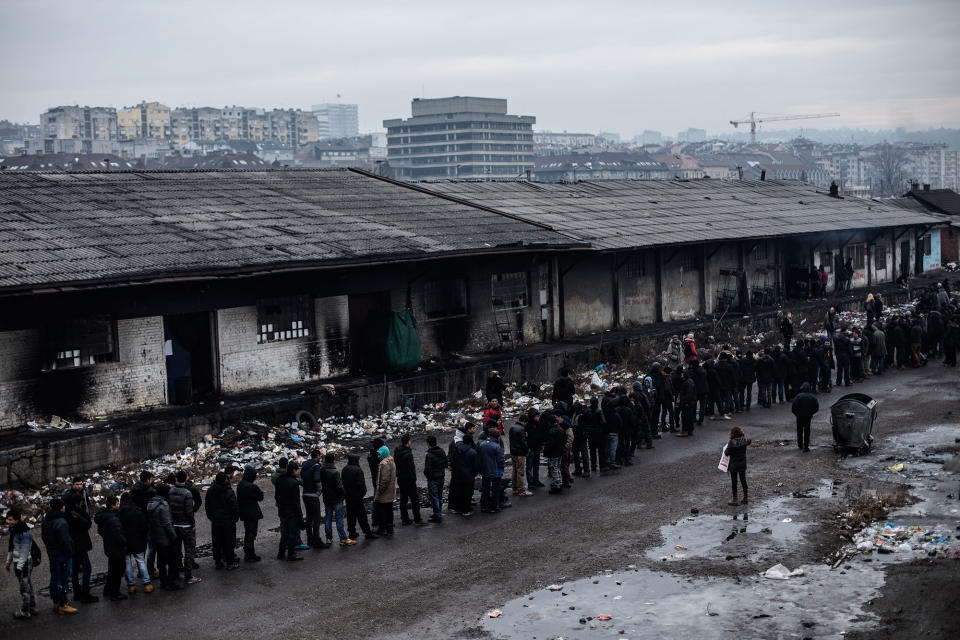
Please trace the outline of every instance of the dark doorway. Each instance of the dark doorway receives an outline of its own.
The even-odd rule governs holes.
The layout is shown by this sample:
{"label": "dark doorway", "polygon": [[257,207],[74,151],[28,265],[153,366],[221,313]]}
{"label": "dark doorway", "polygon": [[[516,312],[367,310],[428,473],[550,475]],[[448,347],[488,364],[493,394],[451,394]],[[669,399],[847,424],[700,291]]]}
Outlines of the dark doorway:
{"label": "dark doorway", "polygon": [[904,276],[911,274],[910,261],[910,244],[909,240],[901,241],[900,250],[901,263],[900,266],[900,275]]}
{"label": "dark doorway", "polygon": [[378,373],[384,371],[387,330],[390,310],[390,299],[389,290],[371,293],[359,294],[351,294],[348,298],[351,363],[353,373],[362,374]]}
{"label": "dark doorway", "polygon": [[169,404],[186,405],[215,393],[217,389],[215,361],[216,357],[213,339],[213,318],[209,312],[194,313],[168,316],[164,316],[164,334]]}

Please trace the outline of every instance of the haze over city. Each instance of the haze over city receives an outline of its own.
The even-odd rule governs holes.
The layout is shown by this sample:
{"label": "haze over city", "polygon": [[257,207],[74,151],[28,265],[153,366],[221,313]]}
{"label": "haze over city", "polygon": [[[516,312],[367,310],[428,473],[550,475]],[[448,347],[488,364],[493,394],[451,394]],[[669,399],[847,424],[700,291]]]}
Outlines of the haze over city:
{"label": "haze over city", "polygon": [[395,4],[291,1],[276,7],[250,1],[133,3],[98,0],[80,3],[9,0],[0,7],[8,50],[30,53],[0,69],[3,118],[33,122],[44,109],[58,104],[125,105],[157,99],[171,106],[220,106],[238,104],[308,108],[313,103],[338,101],[360,104],[360,131],[382,130],[381,120],[406,114],[410,98],[455,95],[508,96],[512,113],[537,115],[537,129],[636,132],[646,128],[671,132],[695,126],[716,134],[732,130],[727,121],[758,111],[769,113],[840,112],[841,116],[816,127],[919,128],[960,125],[960,5],[952,1],[915,2],[875,1],[780,3],[742,3],[656,2],[486,2],[467,12],[457,3],[415,1]]}

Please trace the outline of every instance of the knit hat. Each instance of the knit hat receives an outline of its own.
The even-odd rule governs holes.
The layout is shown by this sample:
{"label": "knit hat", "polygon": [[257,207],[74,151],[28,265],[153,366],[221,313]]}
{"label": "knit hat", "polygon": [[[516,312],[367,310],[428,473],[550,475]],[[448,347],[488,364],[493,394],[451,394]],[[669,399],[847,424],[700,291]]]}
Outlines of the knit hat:
{"label": "knit hat", "polygon": [[385,459],[385,458],[390,456],[390,452],[388,447],[384,446],[381,446],[378,450],[378,454],[381,460]]}

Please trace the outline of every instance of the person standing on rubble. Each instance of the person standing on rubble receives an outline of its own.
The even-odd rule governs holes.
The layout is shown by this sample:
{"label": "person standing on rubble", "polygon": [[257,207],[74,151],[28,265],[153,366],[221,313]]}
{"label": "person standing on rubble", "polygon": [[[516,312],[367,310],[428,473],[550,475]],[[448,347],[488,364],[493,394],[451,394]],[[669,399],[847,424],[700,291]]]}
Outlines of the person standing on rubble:
{"label": "person standing on rubble", "polygon": [[321,467],[320,463],[321,453],[318,449],[313,449],[310,453],[310,458],[303,463],[300,472],[300,477],[302,485],[302,498],[305,512],[307,544],[314,549],[324,549],[330,547],[329,543],[323,541],[320,537],[320,528],[323,521],[323,515],[320,505],[321,479]]}
{"label": "person standing on rubble", "polygon": [[82,511],[88,515],[92,515],[92,504],[85,487],[84,479],[80,475],[73,478],[71,486],[63,493],[61,497],[66,504],[71,504],[75,502],[74,498],[78,499]]}
{"label": "person standing on rubble", "polygon": [[559,402],[565,402],[568,406],[572,406],[574,396],[576,391],[575,384],[570,377],[570,372],[568,368],[562,368],[560,371],[560,377],[554,382],[552,396],[552,404],[555,405]]}
{"label": "person standing on rubble", "polygon": [[182,557],[182,565],[184,584],[195,584],[201,580],[192,575],[193,565],[196,554],[196,537],[194,495],[186,485],[188,475],[183,469],[171,478],[167,478],[167,482],[171,485],[169,502],[172,521],[177,538],[176,551],[178,558]]}
{"label": "person standing on rubble", "polygon": [[[394,449],[393,461],[395,466],[396,480],[399,488],[401,524],[407,526],[412,524],[416,526],[426,526],[425,522],[421,519],[419,494],[417,484],[417,476],[410,435],[406,433],[401,436],[401,444]],[[412,511],[413,521],[409,518],[407,503],[409,502]]]}
{"label": "person standing on rubble", "polygon": [[497,399],[500,406],[503,406],[504,401],[503,394],[506,388],[506,385],[501,377],[500,372],[496,370],[492,370],[486,382],[485,389],[485,397],[489,399]]}
{"label": "person standing on rubble", "polygon": [[394,532],[394,524],[393,503],[396,498],[397,488],[397,469],[389,450],[386,446],[382,446],[377,452],[381,459],[376,478],[374,500],[376,513],[377,531],[378,535],[392,536]]}
{"label": "person standing on rubble", "polygon": [[303,523],[303,514],[301,508],[300,484],[297,477],[299,473],[300,466],[294,459],[287,463],[285,472],[279,475],[275,482],[275,499],[280,526],[280,540],[277,560],[296,561],[304,560],[301,556],[296,555],[297,538]]}
{"label": "person standing on rubble", "polygon": [[683,342],[683,351],[684,359],[683,357],[684,364],[688,366],[692,363],[698,360],[698,356],[693,332],[689,332],[686,336]]}
{"label": "person standing on rubble", "polygon": [[834,345],[836,339],[837,319],[836,320],[837,314],[835,307],[831,306],[825,316],[823,326],[826,331],[832,346]]}
{"label": "person standing on rubble", "polygon": [[680,366],[684,359],[685,352],[682,344],[681,343],[679,335],[672,335],[665,350],[665,353],[667,364],[672,369],[676,369]]}
{"label": "person standing on rubble", "polygon": [[239,519],[239,508],[237,498],[226,473],[221,471],[216,474],[214,481],[207,493],[207,497],[205,506],[206,514],[211,524],[212,550],[216,569],[234,570],[240,566],[235,553],[236,539],[236,524]]}
{"label": "person standing on rubble", "polygon": [[495,423],[500,435],[505,433],[502,417],[502,413],[501,404],[498,400],[498,398],[494,396],[489,398],[488,404],[483,413],[483,424],[486,425],[491,421]]}
{"label": "person standing on rubble", "polygon": [[352,546],[356,544],[356,540],[348,536],[344,527],[345,492],[340,473],[335,464],[336,457],[331,451],[324,456],[324,461],[321,468],[321,482],[322,494],[325,511],[325,531],[327,544],[332,544],[333,524],[335,520],[339,539],[340,547]]}
{"label": "person standing on rubble", "polygon": [[785,317],[781,320],[780,327],[780,331],[782,335],[784,348],[788,352],[791,347],[791,342],[794,332],[794,327],[792,315],[792,312],[788,312]]}
{"label": "person standing on rubble", "polygon": [[68,591],[71,574],[73,551],[73,543],[63,501],[59,498],[54,498],[50,503],[49,508],[42,524],[42,538],[47,550],[50,574],[49,594],[53,603],[53,610],[60,614],[74,614],[79,611],[70,605],[68,599]]}
{"label": "person standing on rubble", "polygon": [[799,394],[793,399],[792,406],[792,413],[796,416],[798,448],[805,452],[809,452],[811,419],[819,410],[819,404],[816,398],[811,392],[809,383],[805,382],[802,386]]}
{"label": "person standing on rubble", "polygon": [[256,483],[256,469],[248,465],[244,469],[241,481],[238,484],[236,492],[240,518],[244,526],[243,548],[245,562],[259,562],[262,558],[255,553],[255,543],[258,533],[259,521],[264,518],[259,504],[264,498],[263,492]]}

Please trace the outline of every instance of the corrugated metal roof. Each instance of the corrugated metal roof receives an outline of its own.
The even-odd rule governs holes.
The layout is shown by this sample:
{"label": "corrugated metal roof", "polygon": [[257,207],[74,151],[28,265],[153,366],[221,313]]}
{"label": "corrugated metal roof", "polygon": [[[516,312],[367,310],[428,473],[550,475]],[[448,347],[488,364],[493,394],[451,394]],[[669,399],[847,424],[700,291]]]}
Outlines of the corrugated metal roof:
{"label": "corrugated metal roof", "polygon": [[806,183],[791,180],[743,181],[700,180],[692,181],[656,181],[610,180],[569,183],[527,183],[520,181],[490,182],[453,181],[421,183],[424,188],[469,202],[509,213],[528,220],[547,224],[558,231],[603,250],[779,236],[942,222],[940,218],[871,200],[847,197],[834,199],[824,191]]}
{"label": "corrugated metal roof", "polygon": [[50,173],[0,173],[0,289],[179,276],[243,269],[286,268],[326,261],[362,261],[411,258],[489,250],[515,251],[518,245],[571,246],[571,240],[555,232],[348,170],[305,171]]}

